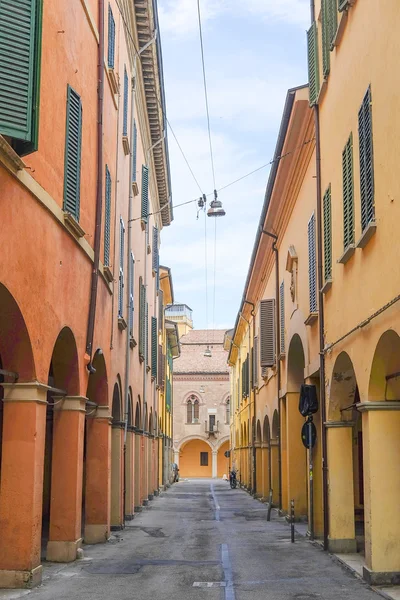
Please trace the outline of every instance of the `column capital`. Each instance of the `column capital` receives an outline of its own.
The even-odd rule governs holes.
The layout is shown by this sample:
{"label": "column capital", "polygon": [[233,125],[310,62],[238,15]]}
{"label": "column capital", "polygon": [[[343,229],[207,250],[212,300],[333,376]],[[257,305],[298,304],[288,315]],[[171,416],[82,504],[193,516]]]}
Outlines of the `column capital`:
{"label": "column capital", "polygon": [[356,405],[357,410],[361,412],[372,411],[396,411],[400,410],[400,401],[388,401],[382,400],[384,401],[362,402]]}
{"label": "column capital", "polygon": [[87,398],[82,396],[68,396],[58,400],[54,397],[55,398],[54,407],[54,411],[77,411],[85,413],[86,411],[86,404]]}
{"label": "column capital", "polygon": [[102,419],[107,420],[111,423],[112,416],[110,407],[107,405],[103,405],[95,407],[94,406],[93,410],[88,412],[87,417],[89,418],[98,419],[96,420]]}
{"label": "column capital", "polygon": [[330,421],[324,423],[325,428],[338,428],[349,427],[353,427],[354,423],[353,421]]}
{"label": "column capital", "polygon": [[4,390],[4,395],[3,402],[33,402],[47,404],[47,392],[52,389],[47,385],[41,383],[37,381],[21,383],[2,383],[1,385]]}

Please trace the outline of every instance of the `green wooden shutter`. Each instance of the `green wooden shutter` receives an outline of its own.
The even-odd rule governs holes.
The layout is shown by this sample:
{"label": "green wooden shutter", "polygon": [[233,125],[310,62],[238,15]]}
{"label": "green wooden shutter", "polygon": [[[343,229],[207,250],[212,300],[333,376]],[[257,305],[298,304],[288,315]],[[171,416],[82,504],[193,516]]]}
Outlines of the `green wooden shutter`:
{"label": "green wooden shutter", "polygon": [[276,343],[275,338],[275,299],[268,299],[260,301],[260,362],[262,367],[272,367],[275,363],[275,347]]}
{"label": "green wooden shutter", "polygon": [[108,12],[108,64],[109,68],[114,68],[115,60],[115,23],[112,11],[110,4],[109,3]]}
{"label": "green wooden shutter", "polygon": [[149,322],[148,315],[148,302],[146,302],[145,309],[145,353],[144,355],[146,367],[148,364],[148,357],[149,337],[149,329],[148,324],[149,326],[148,320]]}
{"label": "green wooden shutter", "polygon": [[313,213],[309,221],[308,226],[308,245],[309,267],[309,303],[310,313],[317,312],[317,296],[316,273],[316,249],[315,226],[315,214]]}
{"label": "green wooden shutter", "polygon": [[256,387],[258,386],[258,368],[259,364],[258,349],[258,337],[254,337],[253,354],[253,362],[252,367],[253,377],[252,375],[253,382],[253,386]]}
{"label": "green wooden shutter", "polygon": [[123,316],[123,302],[124,280],[124,257],[125,247],[124,243],[125,237],[125,230],[124,223],[122,217],[120,217],[120,244],[119,279],[118,302],[118,316],[122,318]]}
{"label": "green wooden shutter", "polygon": [[139,355],[143,360],[145,356],[145,337],[146,329],[145,325],[146,315],[146,289],[143,283],[142,277],[139,278]]}
{"label": "green wooden shutter", "polygon": [[354,196],[353,173],[353,145],[352,134],[351,134],[346,144],[342,154],[343,193],[343,204],[344,250],[354,243]]}
{"label": "green wooden shutter", "polygon": [[324,194],[323,201],[323,211],[324,233],[324,276],[325,282],[332,279],[332,228],[331,205],[331,187],[330,184]]}
{"label": "green wooden shutter", "polygon": [[67,102],[66,133],[64,179],[64,211],[71,213],[79,222],[80,210],[80,184],[81,162],[82,117],[82,106],[80,97],[68,84],[67,91]]}
{"label": "green wooden shutter", "polygon": [[163,291],[159,289],[158,294],[158,311],[159,309],[158,317],[158,321],[159,331],[163,331],[164,311],[164,298]]}
{"label": "green wooden shutter", "polygon": [[123,106],[123,136],[127,136],[128,132],[128,77],[126,69],[126,65],[124,68],[124,73]]}
{"label": "green wooden shutter", "polygon": [[338,10],[341,12],[345,10],[350,4],[349,0],[338,0]]}
{"label": "green wooden shutter", "polygon": [[110,237],[111,215],[111,177],[107,164],[106,166],[105,189],[105,219],[104,242],[104,266],[110,266]]}
{"label": "green wooden shutter", "polygon": [[131,251],[130,256],[130,283],[129,296],[130,294],[129,303],[130,308],[129,313],[129,329],[130,337],[133,338],[134,336],[134,266],[135,262],[133,253]]}
{"label": "green wooden shutter", "polygon": [[328,22],[329,23],[328,30],[328,41],[330,45],[330,50],[334,49],[333,48],[333,42],[335,38],[337,32],[338,24],[338,13],[337,0],[327,0],[327,4]]}
{"label": "green wooden shutter", "polygon": [[323,69],[323,75],[325,79],[328,75],[330,70],[330,46],[329,33],[330,29],[329,20],[329,4],[330,0],[322,0],[321,8],[322,10],[322,47]]}
{"label": "green wooden shutter", "polygon": [[158,336],[158,332],[157,317],[151,317],[151,376],[155,378],[157,377],[157,366]]}
{"label": "green wooden shutter", "polygon": [[307,33],[308,61],[309,87],[309,102],[311,107],[316,104],[319,92],[319,72],[318,49],[318,43],[317,26],[315,21]]}
{"label": "green wooden shutter", "polygon": [[141,220],[147,224],[148,218],[149,207],[148,196],[149,181],[148,176],[148,167],[142,165],[142,192],[141,197],[142,201],[141,206]]}
{"label": "green wooden shutter", "polygon": [[37,5],[36,0],[0,0],[0,133],[23,140],[31,140],[32,132],[32,118],[34,87],[34,73],[35,39]]}
{"label": "green wooden shutter", "polygon": [[361,224],[363,232],[371,221],[375,219],[374,198],[374,176],[373,153],[372,119],[371,96],[371,88],[369,87],[364,97],[358,116],[359,145],[360,163],[360,184],[361,206]]}
{"label": "green wooden shutter", "polygon": [[282,281],[280,287],[279,294],[280,326],[280,353],[283,354],[285,353],[285,314],[284,291],[284,281]]}
{"label": "green wooden shutter", "polygon": [[136,182],[137,180],[137,130],[136,121],[134,121],[133,128],[133,139],[132,160],[132,182]]}

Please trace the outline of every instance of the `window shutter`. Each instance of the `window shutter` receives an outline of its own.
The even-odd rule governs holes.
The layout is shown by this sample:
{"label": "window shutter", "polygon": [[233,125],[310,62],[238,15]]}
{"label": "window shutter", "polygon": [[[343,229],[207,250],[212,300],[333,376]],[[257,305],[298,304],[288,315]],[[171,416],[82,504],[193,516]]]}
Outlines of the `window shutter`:
{"label": "window shutter", "polygon": [[137,130],[136,121],[134,121],[133,128],[133,139],[132,160],[132,181],[135,182],[137,181]]}
{"label": "window shutter", "polygon": [[253,373],[252,378],[253,382],[253,386],[256,387],[258,386],[258,367],[259,363],[258,348],[258,337],[254,337],[253,348],[253,360],[252,369]]}
{"label": "window shutter", "polygon": [[124,278],[124,242],[125,230],[124,223],[122,217],[120,217],[120,240],[119,275],[119,282],[118,305],[118,316],[121,317],[123,316],[123,300]]}
{"label": "window shutter", "polygon": [[350,1],[348,0],[338,0],[338,10],[341,12],[345,10],[350,4]]}
{"label": "window shutter", "polygon": [[134,261],[134,256],[132,252],[130,254],[130,289],[129,308],[130,306],[129,315],[129,327],[130,337],[133,338],[134,336]]}
{"label": "window shutter", "polygon": [[164,311],[164,304],[163,291],[159,289],[158,296],[158,302],[159,314],[158,319],[159,331],[163,331]]}
{"label": "window shutter", "polygon": [[145,311],[145,356],[144,356],[146,366],[148,363],[148,357],[149,337],[149,331],[148,306],[148,302],[146,302]]}
{"label": "window shutter", "polygon": [[139,354],[143,360],[145,356],[145,334],[146,326],[145,328],[146,310],[146,289],[143,283],[142,276],[139,279]]}
{"label": "window shutter", "polygon": [[371,96],[371,88],[369,87],[364,97],[358,116],[359,145],[360,163],[360,183],[361,205],[361,224],[363,232],[371,221],[373,221],[375,216],[374,207],[374,177],[373,154],[372,119]]}
{"label": "window shutter", "polygon": [[351,134],[342,154],[343,189],[343,198],[344,238],[344,251],[354,242],[354,197],[353,174],[353,151],[352,149],[353,143]]}
{"label": "window shutter", "polygon": [[151,317],[151,376],[155,378],[157,377],[157,361],[158,339],[158,334],[157,317]]}
{"label": "window shutter", "polygon": [[63,210],[73,215],[76,220],[79,221],[80,211],[80,183],[81,161],[82,116],[82,106],[80,97],[68,84],[67,93],[66,142],[65,149],[64,186],[64,201]]}
{"label": "window shutter", "polygon": [[308,59],[309,88],[309,101],[311,107],[316,104],[319,92],[319,72],[318,49],[317,24],[314,22],[310,29],[308,30],[307,35]]}
{"label": "window shutter", "polygon": [[195,420],[198,420],[199,418],[199,401],[196,399],[193,404],[193,416]]}
{"label": "window shutter", "polygon": [[260,362],[262,367],[272,367],[275,363],[275,299],[261,300],[260,307]]}
{"label": "window shutter", "polygon": [[162,345],[158,345],[158,358],[157,379],[158,387],[162,390],[164,386],[165,374],[165,357],[162,350],[163,350]]}
{"label": "window shutter", "polygon": [[110,266],[110,235],[111,213],[111,177],[107,164],[105,170],[106,171],[105,184],[105,219],[104,242],[104,266]]}
{"label": "window shutter", "polygon": [[108,64],[109,68],[114,68],[115,58],[115,23],[112,11],[110,4],[109,3],[108,18]]}
{"label": "window shutter", "polygon": [[317,311],[316,266],[316,251],[315,228],[315,214],[313,213],[309,221],[308,226],[308,244],[309,266],[309,301],[310,313],[318,312]]}
{"label": "window shutter", "polygon": [[126,65],[124,68],[124,86],[123,109],[123,136],[127,136],[128,132],[128,77],[126,69]]}
{"label": "window shutter", "polygon": [[38,3],[34,0],[21,0],[17,2],[13,0],[1,0],[0,7],[0,132],[5,135],[28,141],[32,140],[32,126],[35,77],[35,35]]}
{"label": "window shutter", "polygon": [[142,192],[141,199],[142,197],[141,210],[141,220],[147,224],[148,218],[149,207],[148,196],[148,189],[149,185],[148,172],[148,168],[143,165],[142,168]]}
{"label": "window shutter", "polygon": [[279,305],[280,315],[280,352],[282,355],[285,354],[285,313],[284,290],[284,281],[281,282],[280,289],[280,295],[279,299],[280,301]]}
{"label": "window shutter", "polygon": [[153,238],[152,259],[152,266],[153,272],[157,274],[159,265],[159,249],[158,245],[159,243],[158,228],[154,226],[153,227]]}
{"label": "window shutter", "polygon": [[332,279],[332,228],[331,205],[331,187],[330,184],[324,194],[323,203],[323,209],[324,231],[324,276],[325,282]]}
{"label": "window shutter", "polygon": [[321,8],[322,10],[322,47],[323,69],[323,75],[325,79],[328,75],[330,70],[330,41],[329,36],[330,32],[329,17],[329,8],[330,0],[322,0]]}

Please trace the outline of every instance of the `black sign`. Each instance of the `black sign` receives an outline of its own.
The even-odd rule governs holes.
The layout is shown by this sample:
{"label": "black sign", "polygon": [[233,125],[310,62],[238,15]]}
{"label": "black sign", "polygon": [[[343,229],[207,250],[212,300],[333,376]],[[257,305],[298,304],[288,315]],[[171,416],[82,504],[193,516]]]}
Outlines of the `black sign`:
{"label": "black sign", "polygon": [[[303,424],[301,432],[301,436],[302,442],[305,447],[309,449],[310,447],[310,422],[308,421]],[[313,422],[311,420],[311,445],[312,449],[315,446],[317,434],[316,428]]]}
{"label": "black sign", "polygon": [[228,458],[230,457],[230,450],[226,451],[225,450],[224,455],[227,459]]}

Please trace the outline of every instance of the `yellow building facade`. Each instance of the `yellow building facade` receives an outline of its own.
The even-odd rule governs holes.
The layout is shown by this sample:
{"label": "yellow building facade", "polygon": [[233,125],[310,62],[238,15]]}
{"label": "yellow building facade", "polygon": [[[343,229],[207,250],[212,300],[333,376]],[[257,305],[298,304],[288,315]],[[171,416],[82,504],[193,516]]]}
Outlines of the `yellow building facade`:
{"label": "yellow building facade", "polygon": [[[400,21],[398,2],[315,0],[308,34],[309,88],[289,90],[272,168],[240,309],[233,332],[228,333],[233,374],[231,383],[234,412],[231,424],[232,454],[243,484],[263,498],[272,490],[274,504],[287,513],[291,498],[295,501],[296,518],[307,517],[310,531],[324,539],[324,547],[334,552],[358,552],[365,558],[364,577],[369,583],[388,583],[398,581],[400,574],[400,548],[397,513],[400,473],[397,464],[400,441],[400,356],[399,275],[396,266],[397,245],[396,225],[399,218],[397,164],[398,132],[397,105],[399,74],[395,64],[399,43],[395,32]],[[311,516],[308,453],[301,440],[302,417],[298,409],[301,384],[315,385],[320,408],[313,418],[318,438],[313,451],[313,510]]]}

